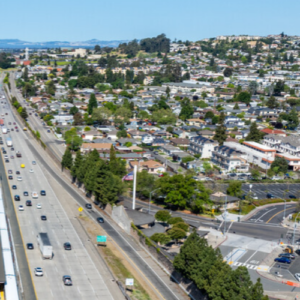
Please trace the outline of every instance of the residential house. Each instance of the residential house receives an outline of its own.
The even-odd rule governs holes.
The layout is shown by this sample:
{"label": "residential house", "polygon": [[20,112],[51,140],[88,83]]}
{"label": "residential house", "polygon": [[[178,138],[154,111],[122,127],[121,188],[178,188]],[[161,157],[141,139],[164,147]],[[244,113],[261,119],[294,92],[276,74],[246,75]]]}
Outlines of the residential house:
{"label": "residential house", "polygon": [[204,137],[200,135],[199,136],[191,138],[189,148],[188,146],[188,151],[194,154],[200,154],[201,156],[201,158],[211,158],[213,152],[215,147],[218,146],[218,142]]}
{"label": "residential house", "polygon": [[170,142],[171,145],[179,147],[188,147],[190,142],[190,140],[189,139],[179,138],[173,138],[175,139],[171,139]]}
{"label": "residential house", "polygon": [[89,140],[91,141],[97,138],[101,138],[103,135],[102,133],[97,130],[92,130],[88,131],[85,132],[85,131],[82,132],[81,137],[85,140]]}
{"label": "residential house", "polygon": [[230,172],[234,170],[237,172],[248,172],[249,170],[249,165],[247,162],[247,154],[245,153],[230,147],[226,146],[217,146],[219,147],[215,147],[214,151],[212,152],[212,156],[211,161],[215,164],[220,167],[226,172]]}
{"label": "residential house", "polygon": [[83,143],[80,149],[80,151],[84,153],[87,152],[94,150],[94,149],[100,152],[106,151],[110,151],[110,150],[112,143]]}
{"label": "residential house", "polygon": [[168,155],[171,156],[178,153],[178,152],[182,152],[184,151],[180,149],[180,148],[172,146],[173,145],[164,145],[159,148]]}
{"label": "residential house", "polygon": [[136,164],[138,172],[145,170],[150,174],[161,174],[165,172],[166,170],[164,166],[160,163],[154,160],[149,160],[147,161],[139,161],[141,162],[135,161],[131,161],[130,160],[129,165],[132,169]]}

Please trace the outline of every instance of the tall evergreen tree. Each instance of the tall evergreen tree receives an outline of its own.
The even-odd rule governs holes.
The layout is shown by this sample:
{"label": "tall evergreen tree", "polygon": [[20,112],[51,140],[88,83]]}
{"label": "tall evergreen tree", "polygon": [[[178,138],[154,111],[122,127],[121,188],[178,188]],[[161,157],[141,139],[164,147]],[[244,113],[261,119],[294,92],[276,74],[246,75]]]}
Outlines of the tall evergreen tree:
{"label": "tall evergreen tree", "polygon": [[216,129],[215,134],[213,138],[213,140],[214,140],[218,141],[219,145],[223,145],[224,141],[226,141],[227,137],[226,130],[226,128],[224,124],[225,118],[225,114],[222,112],[220,115],[219,120],[219,124]]}
{"label": "tall evergreen tree", "polygon": [[263,138],[264,134],[264,133],[259,130],[258,130],[256,122],[252,122],[251,126],[250,127],[250,131],[246,138],[246,141],[251,141],[258,142]]}
{"label": "tall evergreen tree", "polygon": [[67,147],[64,154],[62,158],[61,164],[62,168],[66,168],[71,169],[73,164],[73,161],[72,154],[69,148]]}
{"label": "tall evergreen tree", "polygon": [[115,175],[122,177],[126,174],[126,163],[125,161],[121,159],[116,157],[116,153],[114,148],[112,144],[110,151],[110,155],[109,166],[110,171]]}
{"label": "tall evergreen tree", "polygon": [[71,174],[74,178],[78,178],[77,177],[78,172],[83,160],[83,158],[79,149],[76,153],[76,157],[75,158],[74,163],[71,169]]}
{"label": "tall evergreen tree", "polygon": [[97,108],[98,105],[97,100],[95,96],[96,95],[92,93],[90,96],[89,102],[88,105],[88,114],[91,115],[93,111],[94,108]]}

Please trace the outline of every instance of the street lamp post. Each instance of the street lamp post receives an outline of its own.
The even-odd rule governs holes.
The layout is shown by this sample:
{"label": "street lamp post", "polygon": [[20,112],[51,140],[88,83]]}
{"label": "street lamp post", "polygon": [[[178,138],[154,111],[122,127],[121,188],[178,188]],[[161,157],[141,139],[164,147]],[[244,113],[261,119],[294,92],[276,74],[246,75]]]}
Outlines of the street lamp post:
{"label": "street lamp post", "polygon": [[226,236],[226,222],[227,208],[227,192],[226,195],[225,200],[225,204],[224,219],[224,236]]}
{"label": "street lamp post", "polygon": [[156,189],[150,192],[149,202],[148,213],[149,215],[150,213],[150,205],[152,197],[152,193],[159,189],[159,188]]}

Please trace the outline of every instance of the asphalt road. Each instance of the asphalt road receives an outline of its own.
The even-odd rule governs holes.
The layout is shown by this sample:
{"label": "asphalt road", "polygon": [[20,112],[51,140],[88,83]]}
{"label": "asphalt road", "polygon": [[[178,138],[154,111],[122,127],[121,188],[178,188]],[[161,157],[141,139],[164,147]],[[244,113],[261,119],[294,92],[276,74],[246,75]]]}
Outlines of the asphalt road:
{"label": "asphalt road", "polygon": [[[14,201],[15,206],[24,241],[24,243],[34,243],[35,250],[26,250],[31,272],[36,290],[38,298],[43,300],[52,299],[113,299],[101,276],[80,240],[65,212],[61,206],[56,196],[39,166],[39,162],[36,156],[28,146],[29,142],[28,133],[21,131],[19,132],[13,131],[5,135],[1,133],[4,143],[3,147],[7,150],[7,155],[12,156],[18,149],[22,154],[22,158],[9,158],[9,162],[5,164],[6,171],[2,174],[7,174],[7,170],[12,170],[14,179],[8,182],[9,186],[17,185],[17,190],[12,190],[13,195],[21,195],[21,201]],[[53,247],[54,256],[53,260],[43,260],[37,245],[36,236],[38,232],[47,232]],[[16,125],[8,125],[8,122],[16,122],[7,103],[4,109],[1,103],[0,109],[0,113],[9,112],[5,117],[5,124],[9,129]],[[62,275],[72,275],[73,287],[67,287],[62,284]],[[40,194],[41,189],[46,190],[47,195],[43,197],[39,195],[39,199],[32,199],[31,192],[36,191]],[[34,267],[42,267],[44,271],[44,277],[34,277]],[[5,140],[8,136],[12,138],[14,150],[6,146]],[[64,242],[70,242],[72,245],[72,251],[64,251],[63,246]],[[26,200],[32,200],[33,206],[29,207],[24,205]],[[16,171],[20,171],[22,178],[21,182],[17,180]],[[47,221],[41,221],[41,215],[47,215]],[[35,208],[37,203],[42,203],[42,209]],[[19,204],[24,206],[24,211],[18,211]],[[29,195],[27,198],[23,196],[23,191],[28,191]],[[20,168],[21,163],[26,165],[24,169]],[[33,160],[37,161],[37,165],[32,164]],[[29,169],[33,169],[33,173],[29,173]]]}

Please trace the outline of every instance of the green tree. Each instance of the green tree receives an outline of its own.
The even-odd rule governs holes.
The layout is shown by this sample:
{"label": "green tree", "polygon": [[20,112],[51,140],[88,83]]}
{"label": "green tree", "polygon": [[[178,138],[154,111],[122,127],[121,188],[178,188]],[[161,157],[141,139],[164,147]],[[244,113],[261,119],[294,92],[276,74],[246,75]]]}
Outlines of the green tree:
{"label": "green tree", "polygon": [[93,110],[92,117],[93,120],[98,122],[101,125],[108,124],[109,120],[109,119],[112,115],[112,111],[105,107],[98,107],[100,108],[96,108]]}
{"label": "green tree", "polygon": [[28,117],[28,115],[26,107],[23,107],[21,112],[20,115],[23,119],[27,119]]}
{"label": "green tree", "polygon": [[185,231],[186,232],[190,231],[189,230],[189,225],[183,222],[178,222],[180,223],[175,223],[172,228],[179,228]]}
{"label": "green tree", "polygon": [[227,189],[227,193],[231,196],[240,197],[242,193],[242,183],[239,181],[234,181],[230,182],[228,187]]}
{"label": "green tree", "polygon": [[179,118],[183,120],[185,120],[191,118],[194,112],[194,110],[191,104],[189,99],[188,98],[184,98],[181,103],[181,111],[179,115]]}
{"label": "green tree", "polygon": [[249,104],[251,100],[251,96],[250,93],[249,93],[245,91],[244,92],[240,92],[237,97],[237,101],[242,102],[248,104]]}
{"label": "green tree", "polygon": [[158,210],[155,215],[155,219],[158,221],[164,222],[168,222],[168,221],[171,217],[171,215],[169,211],[165,210]]}
{"label": "green tree", "polygon": [[271,96],[266,103],[267,107],[272,108],[270,109],[277,108],[279,107],[279,103],[278,102],[274,96]]}
{"label": "green tree", "polygon": [[73,164],[73,160],[71,151],[70,151],[69,147],[67,147],[63,156],[62,155],[62,159],[61,163],[62,169],[65,168],[71,169]]}
{"label": "green tree", "polygon": [[169,217],[168,224],[173,225],[174,225],[178,223],[182,223],[185,221],[180,217],[171,217],[170,219]]}
{"label": "green tree", "polygon": [[251,175],[254,180],[258,180],[260,177],[260,172],[256,169],[252,169],[251,171]]}
{"label": "green tree", "polygon": [[132,115],[132,113],[130,109],[123,107],[121,107],[117,109],[115,113],[115,122],[118,123],[128,123],[130,118]]}
{"label": "green tree", "polygon": [[82,163],[83,159],[83,158],[80,151],[79,149],[76,153],[76,157],[75,158],[74,163],[71,169],[71,175],[74,177],[72,178],[77,178],[78,171]]}
{"label": "green tree", "polygon": [[271,169],[274,170],[276,168],[277,168],[275,173],[279,173],[281,172],[285,174],[288,170],[288,164],[286,160],[282,157],[275,157],[275,159],[272,163],[271,165]]}
{"label": "green tree", "polygon": [[171,238],[172,240],[176,240],[176,242],[180,239],[184,239],[182,238],[186,237],[186,232],[182,229],[175,227],[167,231],[167,233]]}
{"label": "green tree", "polygon": [[142,171],[137,173],[137,184],[136,189],[138,193],[144,196],[149,198],[150,194],[149,193],[154,190],[155,178],[152,174],[150,174],[145,170]]}
{"label": "green tree", "polygon": [[154,111],[152,114],[151,119],[153,122],[157,122],[159,125],[166,124],[175,124],[177,119],[176,117],[170,109],[159,109],[161,110]]}
{"label": "green tree", "polygon": [[79,110],[76,106],[74,106],[70,108],[70,114],[74,115],[73,116],[80,111]]}
{"label": "green tree", "polygon": [[88,105],[88,114],[91,115],[92,115],[94,108],[97,108],[98,106],[97,100],[95,96],[96,95],[92,93],[90,96],[90,97]]}
{"label": "green tree", "polygon": [[292,129],[295,129],[299,124],[299,120],[297,112],[294,107],[290,112],[288,116],[288,127]]}
{"label": "green tree", "polygon": [[164,233],[157,233],[153,234],[150,238],[152,240],[157,243],[162,244],[160,245],[164,245],[171,241],[171,237],[168,235]]}
{"label": "green tree", "polygon": [[82,143],[83,142],[81,137],[77,135],[76,128],[73,128],[68,131],[65,132],[65,140],[67,145],[69,145],[70,149],[73,150],[77,151],[80,147]]}
{"label": "green tree", "polygon": [[213,138],[213,140],[214,140],[218,141],[219,145],[223,145],[224,141],[226,141],[227,137],[226,130],[226,128],[224,124],[225,116],[226,115],[222,112],[220,115],[219,120],[219,124],[216,129],[215,134]]}
{"label": "green tree", "polygon": [[230,68],[226,67],[223,73],[225,77],[228,77],[232,76],[232,72],[233,74],[232,69],[233,68]]}
{"label": "green tree", "polygon": [[235,110],[239,110],[240,109],[238,103],[236,101],[234,108],[233,109]]}
{"label": "green tree", "polygon": [[116,157],[116,153],[114,148],[113,145],[111,145],[109,161],[109,166],[111,173],[120,177],[123,177],[126,173],[126,161],[119,158]]}
{"label": "green tree", "polygon": [[261,138],[262,139],[264,135],[264,133],[259,130],[258,130],[256,122],[252,122],[251,126],[250,127],[250,131],[246,138],[246,141],[249,141],[260,142]]}

